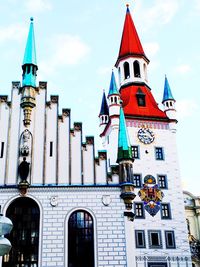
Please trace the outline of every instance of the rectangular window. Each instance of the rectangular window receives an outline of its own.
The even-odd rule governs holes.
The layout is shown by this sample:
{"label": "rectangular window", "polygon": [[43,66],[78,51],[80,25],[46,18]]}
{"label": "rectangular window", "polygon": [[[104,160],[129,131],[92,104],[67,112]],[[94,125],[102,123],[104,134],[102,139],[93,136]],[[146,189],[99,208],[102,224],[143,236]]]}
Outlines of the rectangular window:
{"label": "rectangular window", "polygon": [[166,175],[160,175],[156,176],[158,177],[158,182],[159,188],[163,189],[167,189],[168,187],[167,183],[167,179]]}
{"label": "rectangular window", "polygon": [[162,203],[161,206],[161,218],[164,219],[171,219],[171,213],[170,204],[168,203]]}
{"label": "rectangular window", "polygon": [[139,159],[140,158],[139,155],[139,146],[134,146],[130,147],[132,148],[132,157],[135,159]]}
{"label": "rectangular window", "polygon": [[139,174],[133,174],[133,184],[135,188],[140,188],[141,186],[141,175]]}
{"label": "rectangular window", "polygon": [[143,203],[141,202],[135,202],[134,205],[135,218],[138,219],[138,218],[142,219],[145,218],[144,209]]}
{"label": "rectangular window", "polygon": [[156,230],[148,230],[149,246],[149,248],[162,248],[161,232],[162,231]]}
{"label": "rectangular window", "polygon": [[146,247],[145,240],[145,234],[144,230],[135,230],[136,247],[137,248],[144,248]]}
{"label": "rectangular window", "polygon": [[50,157],[54,156],[53,155],[53,142],[51,140],[50,145]]}
{"label": "rectangular window", "polygon": [[4,142],[1,142],[1,147],[0,154],[0,158],[3,158],[4,150]]}
{"label": "rectangular window", "polygon": [[155,147],[155,156],[156,160],[164,160],[164,152],[162,147]]}
{"label": "rectangular window", "polygon": [[175,242],[174,231],[165,231],[165,236],[166,248],[175,249],[176,247]]}
{"label": "rectangular window", "polygon": [[163,262],[149,262],[148,265],[148,267],[167,267],[168,266],[166,262],[161,263]]}

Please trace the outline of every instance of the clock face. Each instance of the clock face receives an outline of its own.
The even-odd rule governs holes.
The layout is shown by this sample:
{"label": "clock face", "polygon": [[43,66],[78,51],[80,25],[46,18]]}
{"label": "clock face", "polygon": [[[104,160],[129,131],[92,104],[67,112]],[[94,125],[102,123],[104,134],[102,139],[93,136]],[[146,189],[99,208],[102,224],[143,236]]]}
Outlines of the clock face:
{"label": "clock face", "polygon": [[138,138],[141,142],[145,144],[149,144],[153,142],[155,138],[153,131],[149,130],[151,129],[145,128],[141,128],[138,132]]}

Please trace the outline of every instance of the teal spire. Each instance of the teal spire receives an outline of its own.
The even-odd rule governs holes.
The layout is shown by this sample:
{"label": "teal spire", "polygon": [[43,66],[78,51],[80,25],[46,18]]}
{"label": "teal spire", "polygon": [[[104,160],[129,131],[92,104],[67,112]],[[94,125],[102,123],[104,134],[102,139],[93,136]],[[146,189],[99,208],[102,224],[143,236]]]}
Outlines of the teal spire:
{"label": "teal spire", "polygon": [[23,80],[22,85],[25,86],[31,86],[35,87],[36,85],[36,72],[38,68],[37,66],[36,55],[35,39],[34,32],[33,18],[30,18],[30,24],[28,36],[25,50],[22,68],[23,70]]}
{"label": "teal spire", "polygon": [[109,115],[109,110],[106,98],[105,92],[104,90],[103,94],[101,106],[99,117],[101,115]]}
{"label": "teal spire", "polygon": [[126,124],[126,123],[122,106],[120,108],[119,128],[118,143],[118,153],[117,160],[118,164],[121,160],[131,159],[132,161],[132,154],[131,147],[130,143],[127,129]]}
{"label": "teal spire", "polygon": [[114,72],[112,71],[111,79],[110,84],[108,96],[115,94],[119,95],[117,94],[119,94],[116,83]]}
{"label": "teal spire", "polygon": [[175,100],[172,94],[170,86],[168,82],[168,80],[165,74],[165,79],[164,90],[162,104],[164,101],[171,100]]}

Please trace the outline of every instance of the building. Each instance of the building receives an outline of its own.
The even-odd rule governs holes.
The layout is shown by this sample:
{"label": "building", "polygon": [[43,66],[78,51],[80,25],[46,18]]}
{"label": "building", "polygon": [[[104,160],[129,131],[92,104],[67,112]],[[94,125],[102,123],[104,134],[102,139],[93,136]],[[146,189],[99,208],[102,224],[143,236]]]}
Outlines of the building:
{"label": "building", "polygon": [[187,236],[187,226],[185,220],[183,200],[176,148],[176,117],[175,102],[167,78],[165,78],[163,101],[164,111],[159,108],[154,98],[148,83],[147,73],[149,61],[143,49],[128,7],[127,9],[119,55],[115,66],[118,70],[120,79],[120,89],[116,84],[113,72],[108,95],[109,105],[104,92],[99,116],[101,136],[105,150],[97,152],[99,157],[95,158],[94,138],[89,136],[82,140],[82,123],[75,122],[71,130],[70,109],[63,109],[61,115],[58,114],[59,97],[54,95],[47,99],[47,82],[41,82],[37,85],[36,78],[38,69],[36,55],[33,20],[31,20],[22,68],[22,82],[12,82],[11,102],[6,95],[0,95],[0,202],[3,213],[12,220],[14,226],[10,238],[13,247],[9,255],[4,256],[1,267],[20,266],[43,267],[47,266],[72,267],[105,267],[110,266],[127,267],[191,267],[191,257]]}
{"label": "building", "polygon": [[183,192],[184,196],[184,200],[186,217],[187,222],[188,226],[188,234],[189,240],[192,256],[192,262],[194,267],[196,266],[199,267],[200,265],[200,197],[196,197],[189,192],[185,191]]}

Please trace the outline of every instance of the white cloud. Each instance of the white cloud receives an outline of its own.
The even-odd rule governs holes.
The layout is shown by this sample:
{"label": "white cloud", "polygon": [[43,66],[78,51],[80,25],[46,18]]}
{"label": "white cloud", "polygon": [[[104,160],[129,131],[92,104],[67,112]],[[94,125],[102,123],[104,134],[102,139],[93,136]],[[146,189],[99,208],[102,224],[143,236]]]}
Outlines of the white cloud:
{"label": "white cloud", "polygon": [[176,67],[175,66],[175,71],[180,74],[185,74],[191,71],[191,66],[187,64],[182,64],[180,65]]}
{"label": "white cloud", "polygon": [[74,36],[66,34],[61,34],[59,35],[53,36],[53,37],[49,42],[49,53],[53,56],[48,59],[40,63],[40,68],[43,73],[45,73],[47,69],[48,70],[48,74],[51,73],[57,68],[68,65],[75,65],[80,63],[89,53],[90,49],[88,45],[81,40],[78,36]]}
{"label": "white cloud", "polygon": [[111,74],[112,68],[107,66],[105,67],[101,67],[97,70],[97,74],[102,75],[104,75]]}
{"label": "white cloud", "polygon": [[27,28],[19,24],[13,24],[3,28],[0,28],[0,43],[1,43],[9,41],[16,41],[21,42],[19,41],[23,40],[27,33]]}
{"label": "white cloud", "polygon": [[[170,0],[166,1],[160,0],[155,0],[153,6],[145,10],[143,9],[143,12],[141,12],[142,19],[141,20],[143,24],[143,30],[145,24],[147,29],[154,27],[155,23],[157,26],[158,24],[160,25],[169,23],[173,18],[177,12],[179,7],[180,1],[181,0]],[[142,6],[140,7],[143,8]]]}
{"label": "white cloud", "polygon": [[26,7],[27,11],[32,12],[40,12],[48,10],[51,10],[52,9],[52,5],[49,0],[26,0],[25,3],[25,9]]}
{"label": "white cloud", "polygon": [[144,50],[146,55],[150,55],[152,57],[156,55],[158,53],[159,49],[159,44],[155,42],[151,42],[153,43],[145,43],[144,46]]}
{"label": "white cloud", "polygon": [[179,101],[178,100],[176,107],[177,111],[177,115],[179,118],[180,119],[191,117],[194,114],[199,110],[199,107],[196,101],[192,99],[183,99]]}

